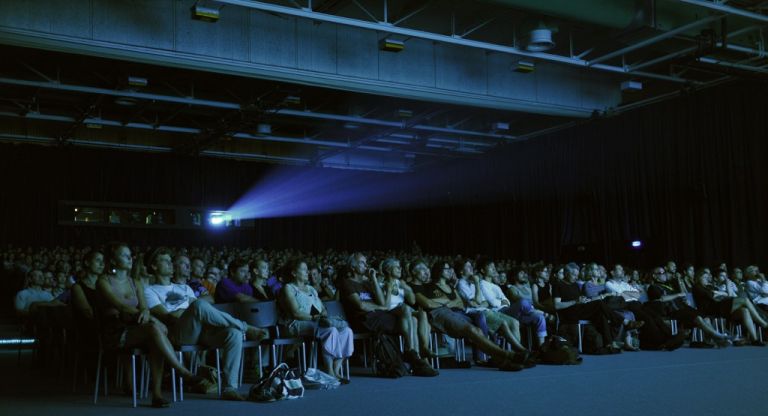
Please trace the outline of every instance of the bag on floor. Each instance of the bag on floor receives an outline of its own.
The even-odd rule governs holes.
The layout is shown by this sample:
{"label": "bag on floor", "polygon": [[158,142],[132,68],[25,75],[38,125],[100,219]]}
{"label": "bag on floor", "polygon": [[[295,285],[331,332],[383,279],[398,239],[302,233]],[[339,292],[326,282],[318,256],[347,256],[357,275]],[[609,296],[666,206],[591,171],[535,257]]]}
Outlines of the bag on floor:
{"label": "bag on floor", "polygon": [[338,379],[316,368],[308,368],[303,377],[302,378],[302,382],[305,388],[305,389],[316,390],[324,390],[335,389],[339,387],[341,383]]}
{"label": "bag on floor", "polygon": [[377,334],[372,337],[373,349],[373,364],[374,374],[379,377],[392,378],[399,378],[409,374],[409,371],[402,359],[402,355],[391,337],[383,334]]}
{"label": "bag on floor", "polygon": [[289,368],[287,364],[281,363],[268,375],[263,378],[256,384],[252,386],[249,392],[248,399],[252,401],[263,402],[269,402],[281,400],[302,398],[304,394],[304,388],[298,370]]}
{"label": "bag on floor", "polygon": [[577,348],[573,347],[566,339],[555,335],[550,335],[541,346],[537,357],[540,364],[561,365],[577,365],[582,363],[582,359],[579,355]]}

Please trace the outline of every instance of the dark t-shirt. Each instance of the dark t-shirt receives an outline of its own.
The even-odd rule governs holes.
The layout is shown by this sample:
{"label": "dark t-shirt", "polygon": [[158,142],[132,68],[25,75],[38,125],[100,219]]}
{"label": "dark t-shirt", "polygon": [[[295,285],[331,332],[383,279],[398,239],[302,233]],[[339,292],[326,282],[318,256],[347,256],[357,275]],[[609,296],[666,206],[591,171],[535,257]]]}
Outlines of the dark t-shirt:
{"label": "dark t-shirt", "polygon": [[375,302],[374,289],[372,286],[370,281],[363,281],[361,282],[350,279],[343,279],[339,285],[340,299],[341,300],[348,318],[360,322],[364,322],[365,316],[367,312],[359,309],[348,300],[353,295],[357,294],[361,302],[369,301],[370,302]]}
{"label": "dark t-shirt", "polygon": [[560,281],[553,284],[552,291],[552,298],[560,298],[563,302],[571,301],[575,301],[579,299],[581,294],[581,290],[577,282],[572,283],[568,283],[563,281]]}
{"label": "dark t-shirt", "polygon": [[451,292],[447,293],[438,287],[438,285],[434,283],[430,283],[425,285],[417,286],[413,286],[412,288],[415,294],[420,294],[429,299],[443,298],[444,297],[452,301],[457,300],[458,295],[455,289],[451,287]]}

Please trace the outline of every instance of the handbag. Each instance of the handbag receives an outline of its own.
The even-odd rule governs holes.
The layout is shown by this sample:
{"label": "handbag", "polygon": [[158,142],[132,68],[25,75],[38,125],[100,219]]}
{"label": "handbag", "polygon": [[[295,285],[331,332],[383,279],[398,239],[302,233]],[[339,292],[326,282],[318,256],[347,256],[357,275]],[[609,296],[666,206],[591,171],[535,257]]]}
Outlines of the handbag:
{"label": "handbag", "polygon": [[304,394],[304,387],[302,383],[301,378],[298,374],[298,370],[290,368],[286,363],[281,363],[268,375],[264,377],[256,384],[252,386],[249,392],[248,399],[252,401],[265,402],[269,402],[281,400],[289,400],[301,398]]}
{"label": "handbag", "polygon": [[329,390],[338,388],[341,383],[338,379],[316,368],[308,368],[302,378],[303,385],[306,389]]}

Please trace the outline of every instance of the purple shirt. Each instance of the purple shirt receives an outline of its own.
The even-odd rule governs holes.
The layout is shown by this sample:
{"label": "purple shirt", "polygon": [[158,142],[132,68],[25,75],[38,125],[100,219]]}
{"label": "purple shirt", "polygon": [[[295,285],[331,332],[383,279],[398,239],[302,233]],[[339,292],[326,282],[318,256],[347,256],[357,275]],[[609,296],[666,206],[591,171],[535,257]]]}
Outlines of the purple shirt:
{"label": "purple shirt", "polygon": [[237,302],[236,295],[240,293],[250,296],[253,296],[253,289],[249,282],[239,284],[228,278],[224,278],[217,284],[215,292],[215,299],[216,303],[222,303]]}

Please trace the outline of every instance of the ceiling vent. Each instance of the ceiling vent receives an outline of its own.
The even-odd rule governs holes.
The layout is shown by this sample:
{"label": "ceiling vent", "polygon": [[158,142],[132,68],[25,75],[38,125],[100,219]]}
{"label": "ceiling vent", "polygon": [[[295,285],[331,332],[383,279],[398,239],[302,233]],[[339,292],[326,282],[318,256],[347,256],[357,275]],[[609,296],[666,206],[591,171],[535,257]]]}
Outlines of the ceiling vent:
{"label": "ceiling vent", "polygon": [[540,28],[533,29],[530,33],[530,39],[526,48],[528,51],[535,52],[542,52],[547,51],[553,48],[555,44],[552,39],[552,31],[547,28]]}

